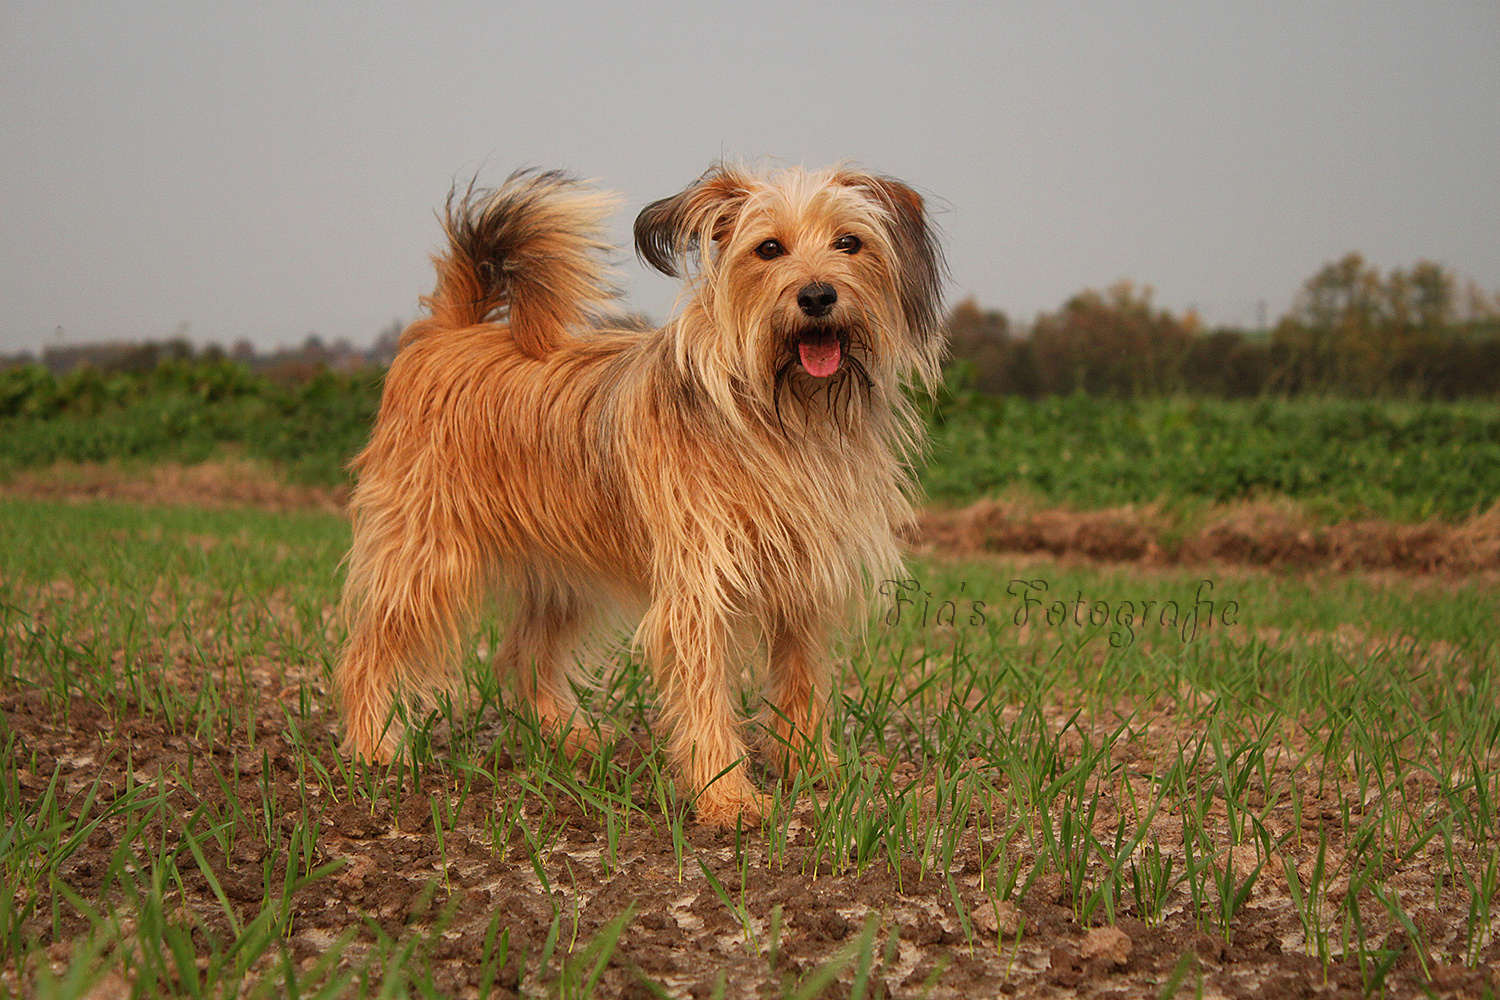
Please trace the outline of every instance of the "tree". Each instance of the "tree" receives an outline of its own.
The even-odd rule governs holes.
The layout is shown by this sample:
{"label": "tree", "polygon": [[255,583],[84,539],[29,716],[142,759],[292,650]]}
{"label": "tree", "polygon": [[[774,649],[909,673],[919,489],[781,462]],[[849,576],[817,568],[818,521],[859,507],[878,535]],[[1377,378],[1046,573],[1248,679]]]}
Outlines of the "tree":
{"label": "tree", "polygon": [[1063,393],[1080,390],[1092,393],[1162,394],[1183,390],[1183,367],[1192,339],[1199,333],[1197,316],[1191,313],[1181,318],[1152,305],[1152,288],[1123,279],[1102,292],[1087,290],[1071,298],[1057,314],[1040,314],[1031,332],[1042,392]]}
{"label": "tree", "polygon": [[1325,265],[1305,284],[1291,314],[1280,322],[1273,334],[1273,349],[1282,360],[1283,388],[1350,391],[1363,395],[1424,391],[1428,384],[1427,373],[1454,338],[1457,313],[1457,280],[1441,264],[1421,260],[1408,271],[1393,269],[1385,278],[1358,253],[1349,253],[1337,262]]}
{"label": "tree", "polygon": [[976,389],[991,394],[1018,391],[1018,373],[1014,370],[1015,352],[1011,350],[1010,326],[1008,317],[1001,311],[982,311],[974,299],[969,297],[959,303],[950,315],[948,325],[951,356],[956,359],[969,362],[973,366]]}

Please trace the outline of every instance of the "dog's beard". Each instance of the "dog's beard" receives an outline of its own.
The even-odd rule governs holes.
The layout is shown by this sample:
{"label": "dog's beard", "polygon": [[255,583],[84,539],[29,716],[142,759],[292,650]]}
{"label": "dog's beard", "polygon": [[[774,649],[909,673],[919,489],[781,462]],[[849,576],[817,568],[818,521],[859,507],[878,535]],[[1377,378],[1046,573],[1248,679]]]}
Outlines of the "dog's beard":
{"label": "dog's beard", "polygon": [[794,407],[803,418],[821,412],[831,418],[836,426],[850,427],[858,411],[867,408],[874,383],[866,364],[871,355],[865,331],[858,325],[830,323],[813,323],[793,330],[780,339],[782,346],[773,381],[773,402],[778,425],[785,433],[787,410]]}

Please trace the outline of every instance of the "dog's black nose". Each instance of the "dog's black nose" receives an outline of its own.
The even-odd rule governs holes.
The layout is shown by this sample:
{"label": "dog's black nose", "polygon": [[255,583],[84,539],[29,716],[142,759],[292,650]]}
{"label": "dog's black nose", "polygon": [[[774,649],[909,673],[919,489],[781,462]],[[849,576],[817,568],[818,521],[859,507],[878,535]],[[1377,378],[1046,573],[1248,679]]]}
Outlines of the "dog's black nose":
{"label": "dog's black nose", "polygon": [[819,318],[828,314],[837,300],[837,291],[832,285],[820,282],[814,282],[803,287],[798,293],[797,301],[800,308],[808,317]]}

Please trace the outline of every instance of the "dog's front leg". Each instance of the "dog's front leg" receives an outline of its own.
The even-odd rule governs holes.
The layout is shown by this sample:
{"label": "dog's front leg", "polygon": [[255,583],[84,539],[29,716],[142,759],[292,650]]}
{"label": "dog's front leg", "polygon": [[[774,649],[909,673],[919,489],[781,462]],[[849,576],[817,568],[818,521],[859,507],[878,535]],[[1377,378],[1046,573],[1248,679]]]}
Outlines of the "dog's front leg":
{"label": "dog's front leg", "polygon": [[770,657],[765,709],[760,716],[768,735],[764,745],[784,777],[813,770],[833,761],[823,720],[829,696],[829,673],[827,643],[822,623],[814,619],[797,619],[787,616],[776,622],[769,635]]}
{"label": "dog's front leg", "polygon": [[668,587],[647,612],[639,633],[662,699],[664,721],[670,728],[668,751],[684,791],[694,797],[696,815],[702,823],[724,827],[755,825],[769,809],[770,799],[756,790],[748,775],[747,754],[741,723],[733,698],[734,681],[733,632],[721,608],[694,587]]}

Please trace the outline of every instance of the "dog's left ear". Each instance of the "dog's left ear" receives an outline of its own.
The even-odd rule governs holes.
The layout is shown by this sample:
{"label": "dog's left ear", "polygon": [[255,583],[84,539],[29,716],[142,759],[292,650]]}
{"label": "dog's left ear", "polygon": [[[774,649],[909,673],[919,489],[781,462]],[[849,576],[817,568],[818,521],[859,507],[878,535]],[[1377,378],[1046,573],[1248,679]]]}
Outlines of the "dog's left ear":
{"label": "dog's left ear", "polygon": [[898,260],[898,287],[904,316],[913,333],[923,339],[936,334],[940,326],[941,290],[946,267],[936,229],[929,217],[922,197],[907,185],[892,178],[849,171],[840,178],[846,185],[859,189],[884,209],[890,220],[889,235]]}
{"label": "dog's left ear", "polygon": [[701,263],[712,243],[728,236],[751,189],[751,180],[743,172],[722,164],[712,168],[681,193],[645,206],[633,226],[637,256],[644,262],[671,277],[683,277],[688,257],[696,253]]}

